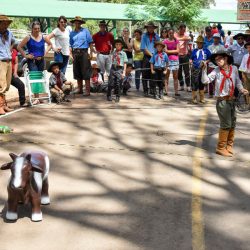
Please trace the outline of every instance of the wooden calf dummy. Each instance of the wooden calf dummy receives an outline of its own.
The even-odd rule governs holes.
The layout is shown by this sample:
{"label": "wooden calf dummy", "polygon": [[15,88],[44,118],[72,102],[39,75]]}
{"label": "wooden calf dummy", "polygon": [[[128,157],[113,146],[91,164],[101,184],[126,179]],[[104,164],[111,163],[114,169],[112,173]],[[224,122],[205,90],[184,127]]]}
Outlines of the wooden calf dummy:
{"label": "wooden calf dummy", "polygon": [[27,204],[27,203],[31,202],[32,208],[32,212],[31,221],[41,221],[42,219],[41,205],[48,205],[50,202],[48,191],[48,176],[50,164],[48,156],[45,153],[36,151],[32,151],[28,152],[25,152],[19,155],[19,156],[12,153],[9,154],[13,161],[5,164],[1,166],[1,170],[11,169],[11,176],[7,187],[8,195],[8,206],[6,216],[6,220],[17,220],[18,216],[17,212],[18,204],[23,203]]}

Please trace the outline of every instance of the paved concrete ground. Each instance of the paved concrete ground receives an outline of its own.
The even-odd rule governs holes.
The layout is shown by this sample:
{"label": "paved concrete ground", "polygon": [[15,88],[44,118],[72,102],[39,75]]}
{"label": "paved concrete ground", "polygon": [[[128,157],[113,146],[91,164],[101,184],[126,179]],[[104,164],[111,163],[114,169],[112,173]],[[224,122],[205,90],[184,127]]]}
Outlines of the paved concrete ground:
{"label": "paved concrete ground", "polygon": [[[1,164],[9,161],[8,152],[20,152],[27,149],[38,149],[48,152],[51,160],[50,183],[51,205],[43,207],[44,220],[39,223],[31,223],[29,207],[20,207],[18,220],[14,223],[8,223],[4,219],[0,221],[0,250],[48,249],[55,250],[60,249],[73,250],[181,250],[192,249],[231,250],[243,250],[250,249],[250,185],[249,124],[250,113],[239,116],[235,145],[235,158],[225,159],[213,153],[217,139],[218,121],[213,100],[204,106],[193,106],[187,103],[187,93],[178,100],[168,96],[163,102],[145,98],[133,91],[126,97],[122,97],[120,104],[106,103],[104,95],[94,94],[90,98],[76,97],[71,104],[44,106],[29,108],[5,117],[0,118],[0,123],[8,125],[15,130],[13,134],[1,135],[1,147],[0,154]],[[9,171],[0,171],[0,210],[4,218],[6,210],[5,204],[7,196],[6,187],[9,175]]]}

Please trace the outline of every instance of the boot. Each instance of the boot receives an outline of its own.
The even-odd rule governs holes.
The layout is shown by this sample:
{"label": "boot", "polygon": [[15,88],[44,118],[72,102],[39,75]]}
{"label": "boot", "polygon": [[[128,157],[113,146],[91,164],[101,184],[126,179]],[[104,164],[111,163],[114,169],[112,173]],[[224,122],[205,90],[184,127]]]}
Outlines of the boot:
{"label": "boot", "polygon": [[86,82],[85,80],[85,94],[83,95],[87,96],[90,96],[90,82]]}
{"label": "boot", "polygon": [[205,104],[205,97],[204,90],[200,90],[199,92],[200,98],[200,103]]}
{"label": "boot", "polygon": [[232,154],[229,153],[226,148],[227,142],[228,140],[229,130],[221,129],[219,131],[218,145],[217,143],[216,154],[217,154],[227,157],[232,157]]}
{"label": "boot", "polygon": [[4,104],[3,97],[4,96],[0,95],[0,115],[2,115],[6,114],[4,110]]}
{"label": "boot", "polygon": [[192,102],[193,104],[197,104],[198,103],[197,100],[197,91],[192,91]]}
{"label": "boot", "polygon": [[3,97],[4,107],[3,107],[5,112],[10,112],[14,110],[14,109],[9,108],[7,104],[5,95],[3,95]]}
{"label": "boot", "polygon": [[230,129],[229,132],[227,142],[227,151],[231,154],[233,155],[233,151],[234,137],[235,132],[234,128]]}

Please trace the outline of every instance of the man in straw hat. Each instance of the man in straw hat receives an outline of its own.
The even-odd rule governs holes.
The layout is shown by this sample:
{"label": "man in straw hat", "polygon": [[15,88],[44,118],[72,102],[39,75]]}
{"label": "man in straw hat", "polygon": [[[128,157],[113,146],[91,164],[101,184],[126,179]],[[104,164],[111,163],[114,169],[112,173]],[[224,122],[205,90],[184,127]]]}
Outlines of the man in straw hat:
{"label": "man in straw hat", "polygon": [[148,81],[150,86],[150,90],[151,94],[153,92],[152,87],[152,81],[150,81],[151,77],[150,62],[149,62],[152,56],[155,52],[156,51],[154,46],[155,42],[160,40],[160,38],[157,33],[156,34],[154,30],[159,26],[156,26],[153,22],[149,22],[143,27],[147,30],[146,31],[142,36],[141,43],[141,49],[144,53],[143,64],[142,77],[142,81],[143,85],[144,95],[147,96],[149,95],[148,88]]}
{"label": "man in straw hat", "polygon": [[92,37],[88,29],[80,26],[86,22],[79,16],[77,16],[70,22],[75,25],[75,30],[70,33],[70,55],[73,61],[73,71],[74,77],[77,81],[78,87],[78,93],[81,94],[83,93],[83,79],[85,82],[85,96],[89,96],[90,94],[90,86],[91,66],[90,59],[88,54],[88,50],[90,47],[91,56],[93,52],[94,52],[92,43],[93,43]]}
{"label": "man in straw hat", "polygon": [[111,74],[110,73],[111,63],[111,53],[113,48],[112,48],[114,41],[114,37],[112,33],[107,31],[107,24],[104,20],[99,22],[99,28],[100,28],[99,32],[95,33],[93,36],[93,40],[95,47],[95,53],[97,53],[97,63],[100,69],[101,73],[103,77],[103,82],[104,80],[104,75],[106,71],[107,75]]}
{"label": "man in straw hat", "polygon": [[203,68],[202,79],[203,84],[207,84],[215,80],[215,96],[217,99],[216,107],[220,122],[219,136],[216,151],[217,154],[227,157],[232,157],[233,155],[234,133],[235,135],[236,118],[234,94],[234,89],[236,88],[244,94],[248,94],[248,90],[244,89],[240,80],[237,67],[232,65],[233,63],[233,57],[223,50],[211,55],[210,59],[214,64],[218,66],[211,73],[207,75],[205,64]]}
{"label": "man in straw hat", "polygon": [[202,36],[198,36],[196,42],[197,44],[197,48],[193,50],[191,57],[192,63],[192,76],[191,74],[192,80],[192,102],[193,104],[197,104],[197,92],[199,92],[200,99],[200,103],[204,104],[205,102],[204,85],[201,80],[202,70],[203,65],[208,63],[211,53],[208,49],[204,49],[203,47],[204,43],[204,39]]}
{"label": "man in straw hat", "polygon": [[5,96],[6,93],[9,89],[11,81],[12,75],[12,65],[11,61],[12,61],[11,47],[15,40],[12,33],[8,30],[8,28],[12,21],[6,15],[0,14],[0,115],[3,115],[7,112],[13,111],[7,105],[6,99]]}

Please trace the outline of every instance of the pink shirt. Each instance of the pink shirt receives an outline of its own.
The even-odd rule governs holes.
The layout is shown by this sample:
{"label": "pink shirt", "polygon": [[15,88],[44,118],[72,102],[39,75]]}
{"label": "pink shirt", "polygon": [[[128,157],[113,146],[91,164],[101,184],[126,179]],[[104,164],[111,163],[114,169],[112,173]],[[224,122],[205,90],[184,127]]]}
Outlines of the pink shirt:
{"label": "pink shirt", "polygon": [[[177,46],[179,43],[180,42],[176,39],[171,41],[167,39],[165,39],[163,43],[166,45],[166,49],[169,50],[177,50]],[[179,58],[178,54],[168,54],[169,60],[173,60],[175,61],[179,60]]]}
{"label": "pink shirt", "polygon": [[[181,56],[187,55],[188,53],[188,49],[189,41],[192,39],[186,34],[182,37],[180,38],[179,34],[177,32],[175,35],[175,38],[179,40],[179,54]],[[189,38],[189,40],[183,41],[180,40],[181,38],[185,38],[185,39]]]}

